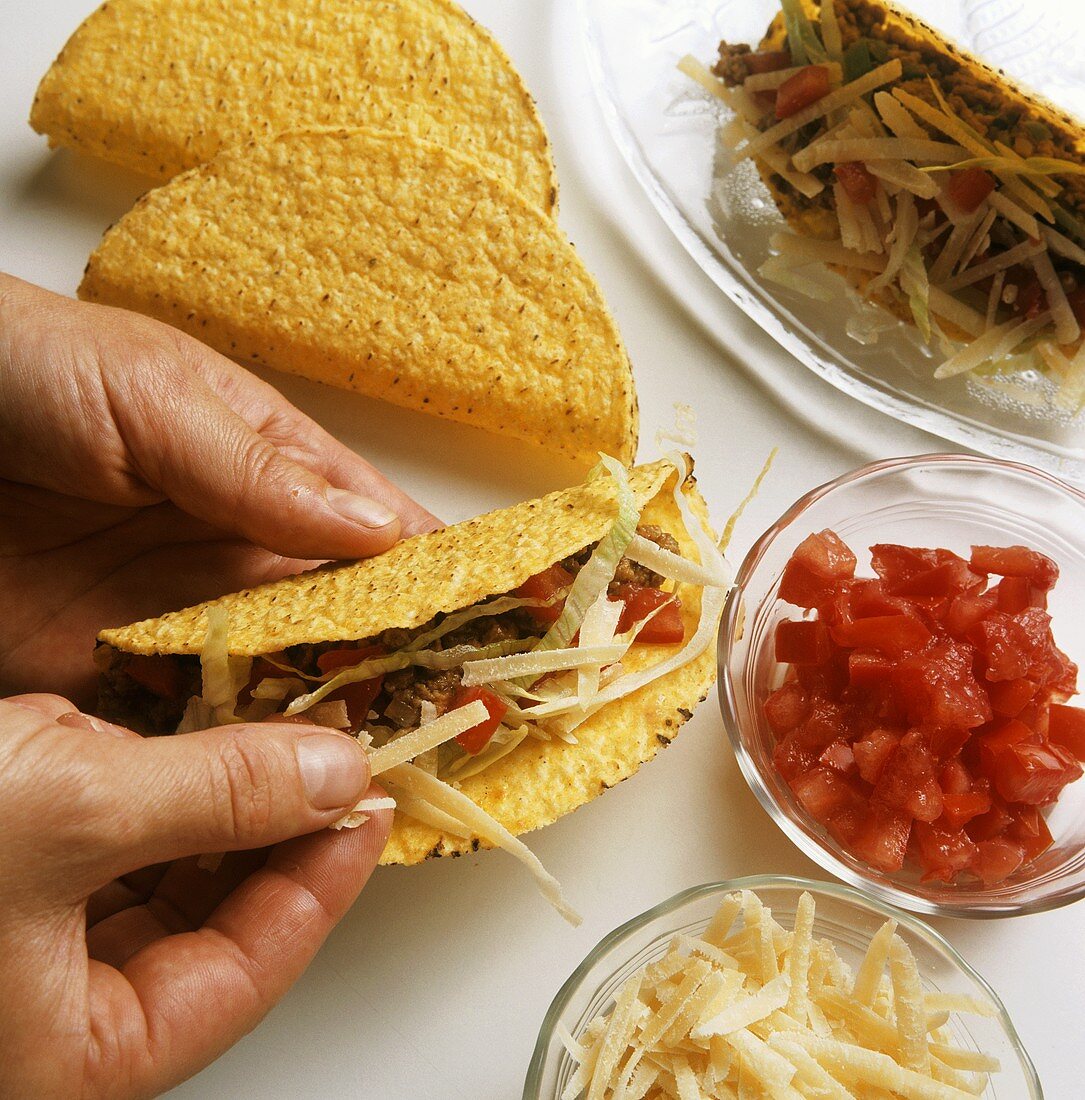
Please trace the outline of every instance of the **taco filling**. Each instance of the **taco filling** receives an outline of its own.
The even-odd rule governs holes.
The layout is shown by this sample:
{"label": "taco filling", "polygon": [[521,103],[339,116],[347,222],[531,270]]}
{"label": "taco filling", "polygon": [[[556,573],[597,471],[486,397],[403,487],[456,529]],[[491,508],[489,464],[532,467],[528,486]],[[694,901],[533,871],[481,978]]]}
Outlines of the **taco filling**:
{"label": "taco filling", "polygon": [[688,57],[679,66],[734,112],[721,131],[736,164],[751,156],[793,231],[773,238],[774,254],[759,269],[764,277],[814,298],[829,299],[833,292],[798,269],[823,263],[843,274],[869,298],[916,325],[928,343],[952,339],[934,377],[1033,367],[1046,371],[1058,385],[1058,403],[1075,413],[1085,402],[1085,165],[1068,122],[1027,99],[996,76],[885,6],[864,0],[825,0],[818,9],[795,0],[782,0],[782,12],[758,47],[721,42],[712,71]]}

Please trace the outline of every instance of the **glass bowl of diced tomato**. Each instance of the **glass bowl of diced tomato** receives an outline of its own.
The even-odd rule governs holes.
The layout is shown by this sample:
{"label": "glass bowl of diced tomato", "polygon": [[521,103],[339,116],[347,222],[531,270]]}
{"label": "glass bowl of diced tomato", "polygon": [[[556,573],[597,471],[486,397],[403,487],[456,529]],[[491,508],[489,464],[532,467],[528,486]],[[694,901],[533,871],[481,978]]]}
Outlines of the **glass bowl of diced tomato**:
{"label": "glass bowl of diced tomato", "polygon": [[993,917],[1052,909],[1085,896],[1085,699],[1079,665],[1085,665],[1085,494],[1050,475],[1017,463],[960,455],[925,455],[868,464],[806,494],[755,543],[740,568],[723,617],[719,640],[721,708],[741,770],[767,812],[805,853],[835,875],[893,904],[928,914]]}

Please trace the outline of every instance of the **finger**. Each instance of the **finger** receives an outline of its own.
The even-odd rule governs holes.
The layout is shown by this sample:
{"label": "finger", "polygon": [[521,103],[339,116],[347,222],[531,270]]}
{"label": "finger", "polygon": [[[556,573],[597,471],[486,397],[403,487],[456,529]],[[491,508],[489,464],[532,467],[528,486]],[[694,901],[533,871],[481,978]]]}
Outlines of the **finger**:
{"label": "finger", "polygon": [[124,909],[145,903],[173,864],[164,863],[141,869],[113,880],[90,895],[86,904],[86,924],[88,929]]}
{"label": "finger", "polygon": [[117,424],[142,479],[189,513],[284,556],[306,558],[339,558],[368,556],[390,547],[400,535],[400,522],[395,512],[375,499],[329,483],[323,475],[295,461],[257,431],[216,392],[186,360],[212,359],[216,375],[229,374],[229,390],[240,391],[237,400],[246,405],[244,390],[252,384],[241,377],[244,372],[194,341],[180,340],[175,357],[164,353],[154,372],[132,370],[132,364],[103,365],[103,378]]}
{"label": "finger", "polygon": [[125,906],[87,929],[87,945],[89,957],[120,969],[140,950],[162,937],[199,929],[214,910],[252,873],[266,863],[268,853],[266,849],[225,854],[219,867],[212,873],[201,867],[197,858],[174,861],[151,891],[136,902]]}
{"label": "finger", "polygon": [[101,869],[111,877],[137,867],[201,853],[260,848],[328,826],[358,802],[369,781],[369,761],[359,744],[352,738],[320,726],[263,723],[257,726],[239,725],[168,737],[121,743],[104,739],[95,760],[102,780],[97,784],[98,802],[93,809],[98,831]]}
{"label": "finger", "polygon": [[[149,1065],[170,1065],[170,1076],[141,1082],[149,1090],[161,1090],[202,1068],[254,1027],[305,969],[332,928],[352,904],[372,872],[390,830],[392,813],[382,810],[356,830],[323,833],[282,844],[270,854],[267,866],[251,875],[217,909],[198,932],[159,939],[131,957],[122,971],[145,1016]],[[116,1002],[124,993],[111,984],[112,1003],[92,998],[95,1014],[123,1011]],[[207,1013],[209,994],[216,1005],[213,1017]]]}

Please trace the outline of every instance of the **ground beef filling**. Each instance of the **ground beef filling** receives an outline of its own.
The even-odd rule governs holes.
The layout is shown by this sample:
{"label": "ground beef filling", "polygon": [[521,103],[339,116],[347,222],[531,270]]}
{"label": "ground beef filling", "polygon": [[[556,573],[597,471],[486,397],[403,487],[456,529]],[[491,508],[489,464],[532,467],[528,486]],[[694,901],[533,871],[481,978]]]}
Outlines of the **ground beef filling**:
{"label": "ground beef filling", "polygon": [[[100,671],[99,714],[145,733],[168,733],[176,729],[188,699],[201,691],[199,658],[195,656],[140,658],[100,645],[96,655]],[[462,668],[438,670],[412,666],[385,674],[371,710],[373,728],[403,730],[419,726],[423,703],[431,703],[439,716],[452,708],[462,685]],[[479,616],[443,636],[427,648],[445,650],[460,646],[479,647],[501,641],[538,639],[550,626],[537,621],[526,607],[495,616]],[[359,642],[335,642],[294,645],[278,656],[280,662],[313,677],[321,674],[317,659],[325,653],[346,648],[379,646],[385,652],[397,652],[422,633],[435,628],[445,616],[441,615],[415,629],[394,628]],[[658,588],[665,578],[628,558],[621,559],[609,590],[613,595],[621,584]],[[159,694],[134,677],[143,673],[136,663],[149,660],[165,662],[173,666],[162,680],[173,685],[168,695]],[[655,525],[638,526],[638,534],[671,552],[679,553],[678,541]],[[560,563],[574,577],[592,555],[595,543]],[[254,678],[270,671],[254,669]]]}

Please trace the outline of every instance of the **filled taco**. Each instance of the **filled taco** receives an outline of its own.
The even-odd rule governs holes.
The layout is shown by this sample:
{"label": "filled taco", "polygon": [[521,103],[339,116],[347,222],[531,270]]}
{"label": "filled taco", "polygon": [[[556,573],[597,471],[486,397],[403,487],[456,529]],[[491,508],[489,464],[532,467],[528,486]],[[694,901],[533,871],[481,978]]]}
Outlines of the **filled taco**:
{"label": "filled taco", "polygon": [[369,748],[374,772],[397,801],[394,829],[382,861],[405,864],[497,845],[533,862],[514,836],[552,822],[630,775],[672,740],[714,680],[714,639],[730,580],[685,455],[629,470],[606,457],[584,484],[401,543],[374,559],[326,567],[133,625],[101,631],[97,652],[102,716],[157,734],[227,723],[300,717],[351,732]]}
{"label": "filled taco", "polygon": [[1085,400],[1085,352],[1081,352],[1085,309],[1085,140],[1080,123],[967,54],[907,13],[883,0],[782,0],[782,11],[756,46],[722,42],[711,73],[690,57],[680,67],[730,106],[735,116],[722,130],[736,163],[752,157],[792,231],[774,238],[775,254],[760,269],[765,277],[814,297],[829,298],[833,292],[795,268],[825,263],[844,275],[869,298],[918,326],[927,341],[950,340],[935,377],[998,369],[1009,357],[1034,352],[1017,366],[1040,366],[1061,383],[1061,401],[1075,409]]}

